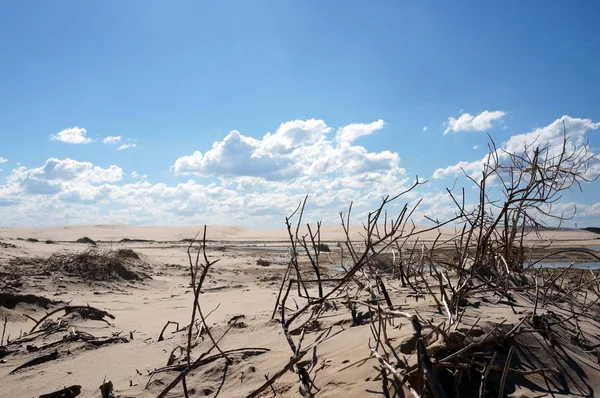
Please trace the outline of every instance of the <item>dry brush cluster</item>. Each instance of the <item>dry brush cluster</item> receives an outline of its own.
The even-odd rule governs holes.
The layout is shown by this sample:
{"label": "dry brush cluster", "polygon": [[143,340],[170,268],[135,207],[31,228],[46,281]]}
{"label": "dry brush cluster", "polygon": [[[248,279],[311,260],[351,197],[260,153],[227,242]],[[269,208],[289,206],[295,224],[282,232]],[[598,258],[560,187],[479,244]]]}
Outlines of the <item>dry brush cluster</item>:
{"label": "dry brush cluster", "polygon": [[[417,207],[403,206],[397,215],[390,217],[387,210],[392,202],[402,200],[402,196],[422,184],[418,179],[410,189],[396,196],[383,198],[381,205],[369,214],[360,232],[361,242],[351,239],[351,204],[347,214],[339,213],[346,238],[339,246],[339,265],[334,263],[322,240],[320,223],[302,225],[306,198],[286,221],[290,245],[290,260],[283,276],[272,315],[280,324],[290,350],[290,360],[247,397],[257,397],[269,393],[280,397],[275,382],[288,372],[296,372],[299,382],[299,394],[305,398],[318,396],[318,372],[323,369],[324,359],[319,356],[319,344],[334,338],[341,338],[342,330],[335,333],[321,321],[328,312],[347,310],[350,327],[369,327],[372,337],[364,342],[371,354],[361,362],[376,359],[380,391],[369,391],[387,397],[504,396],[519,386],[535,391],[594,395],[582,364],[600,361],[600,337],[585,331],[587,325],[596,330],[600,325],[600,274],[590,270],[551,270],[538,267],[539,261],[528,261],[535,248],[526,246],[525,237],[545,227],[544,220],[564,221],[568,216],[552,213],[552,206],[564,191],[577,187],[585,180],[592,157],[587,155],[587,147],[569,148],[566,137],[561,148],[526,146],[521,154],[508,153],[491,145],[490,154],[479,178],[468,176],[478,187],[479,201],[476,206],[466,206],[465,197],[448,190],[456,205],[456,216],[425,230],[415,228],[410,219]],[[190,271],[194,293],[194,302],[186,347],[179,347],[188,362],[177,366],[179,374],[159,396],[163,396],[181,382],[187,397],[186,374],[209,358],[224,358],[230,363],[229,353],[219,349],[220,336],[212,336],[198,301],[206,274],[214,263],[206,255],[206,229],[201,243],[204,259],[199,267],[200,249],[194,263],[190,254]],[[456,235],[444,241],[420,242],[420,235],[438,228],[455,225]],[[200,319],[195,334],[206,333],[212,343],[209,350],[192,360],[195,337],[191,327]],[[403,327],[411,327],[412,334],[401,341],[393,337]],[[331,278],[326,271],[336,264],[343,272]],[[495,319],[484,312],[498,310]],[[260,354],[266,350],[243,348]],[[351,341],[353,350],[360,343]]]}
{"label": "dry brush cluster", "polygon": [[43,272],[54,274],[59,273],[65,275],[78,277],[86,281],[114,281],[118,280],[141,281],[150,278],[148,267],[136,252],[130,249],[120,248],[113,250],[110,245],[98,245],[94,244],[81,251],[75,252],[67,250],[58,251],[49,257],[43,266]]}
{"label": "dry brush cluster", "polygon": [[[538,267],[539,261],[527,261],[534,248],[526,246],[525,237],[546,227],[544,220],[553,219],[559,224],[570,216],[552,213],[552,207],[564,192],[591,180],[586,176],[593,158],[586,147],[570,148],[565,134],[562,147],[526,145],[521,154],[509,153],[490,145],[490,154],[479,178],[468,176],[478,187],[479,201],[476,206],[465,206],[464,197],[448,191],[456,203],[456,216],[435,226],[456,225],[456,236],[446,241],[420,244],[418,236],[429,230],[417,230],[408,222],[415,209],[405,205],[396,217],[388,217],[387,210],[390,203],[403,197],[384,198],[379,208],[370,213],[361,231],[362,242],[352,241],[350,229],[350,211],[339,216],[347,237],[340,251],[349,257],[344,273],[335,279],[321,277],[320,224],[306,226],[309,233],[299,236],[305,202],[286,220],[292,251],[290,262],[283,279],[273,316],[279,319],[291,351],[291,361],[282,369],[296,371],[300,381],[299,392],[304,397],[314,397],[319,391],[314,379],[319,360],[317,347],[330,331],[320,329],[309,345],[304,340],[325,313],[341,306],[347,307],[353,325],[370,324],[372,338],[366,343],[379,364],[381,394],[387,397],[410,395],[417,397],[472,396],[504,396],[518,385],[536,391],[591,395],[595,392],[586,380],[590,377],[580,363],[600,363],[600,336],[585,332],[585,324],[596,330],[600,325],[600,275],[591,270],[551,270]],[[432,302],[433,314],[423,315],[416,309],[406,310],[406,297]],[[389,338],[390,333],[403,325],[412,326],[412,337],[399,343]],[[482,312],[490,308],[511,309],[498,312],[500,318],[491,323]],[[276,374],[257,391],[266,390],[281,374]],[[393,302],[391,291],[400,293],[403,304]],[[300,252],[309,260],[304,268],[300,263]],[[288,301],[292,291],[294,295],[295,311]],[[595,253],[585,253],[599,261]],[[418,179],[409,192],[421,183]],[[302,361],[309,352],[312,358]],[[296,299],[305,301],[298,307]]]}

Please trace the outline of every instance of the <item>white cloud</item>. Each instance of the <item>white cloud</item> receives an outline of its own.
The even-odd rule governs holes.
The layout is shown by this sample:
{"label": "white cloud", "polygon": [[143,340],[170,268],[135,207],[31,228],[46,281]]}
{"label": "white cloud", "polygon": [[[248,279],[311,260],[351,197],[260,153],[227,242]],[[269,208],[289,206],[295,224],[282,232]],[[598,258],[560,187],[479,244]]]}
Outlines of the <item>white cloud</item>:
{"label": "white cloud", "polygon": [[505,116],[505,112],[499,111],[488,111],[486,110],[475,116],[468,113],[464,113],[458,118],[450,117],[447,123],[447,127],[443,133],[446,134],[450,132],[473,131],[481,132],[490,129],[492,126],[492,122],[500,119]]}
{"label": "white cloud", "polygon": [[[586,142],[585,134],[590,131],[600,129],[600,123],[595,123],[590,119],[574,118],[566,115],[542,128],[537,128],[527,133],[512,136],[497,150],[496,154],[500,162],[506,162],[508,157],[505,151],[516,154],[523,154],[526,148],[531,153],[535,147],[548,147],[547,157],[553,157],[561,152],[565,132],[568,138],[566,145],[567,152],[572,151],[576,148],[581,146]],[[483,166],[487,161],[489,153],[481,159],[473,161],[461,161],[454,165],[434,170],[433,178],[438,179],[450,176],[462,175],[463,171],[472,176],[482,171]],[[590,177],[597,174],[600,169],[600,160],[596,159],[590,163],[590,168],[586,177]],[[591,151],[588,155],[595,155]]]}
{"label": "white cloud", "polygon": [[338,223],[338,211],[345,210],[352,200],[358,215],[373,207],[383,196],[404,191],[412,180],[399,165],[400,155],[389,151],[374,152],[346,141],[338,143],[332,133],[333,129],[320,120],[284,122],[273,135],[269,133],[258,139],[233,131],[203,154],[198,151],[176,160],[172,170],[179,175],[215,176],[214,183],[202,184],[192,180],[178,184],[153,183],[138,171],[128,170],[129,182],[123,181],[123,170],[116,166],[102,167],[69,159],[49,159],[39,167],[14,169],[0,189],[0,217],[5,225],[78,224],[121,223],[162,225],[171,224],[221,224],[225,223],[257,227],[278,226],[306,194],[311,195],[306,217],[332,224]]}
{"label": "white cloud", "polygon": [[76,126],[71,128],[65,129],[61,131],[54,135],[51,135],[50,139],[70,144],[87,144],[92,142],[92,139],[86,136],[87,134],[87,130]]}
{"label": "white cloud", "polygon": [[475,145],[471,148],[474,150],[475,150],[479,149],[479,145]]}
{"label": "white cloud", "polygon": [[337,173],[356,174],[371,172],[379,172],[399,168],[400,155],[388,151],[370,152],[363,147],[351,145],[351,141],[362,135],[371,134],[385,124],[382,120],[367,124],[353,124],[340,128],[334,140],[328,134],[333,130],[321,120],[310,119],[305,121],[297,120],[282,124],[275,134],[268,133],[261,139],[246,136],[237,131],[230,132],[222,141],[214,143],[211,149],[204,153],[196,151],[191,155],[178,158],[173,167],[175,173],[179,175],[191,174],[228,178],[245,176],[250,177],[260,177],[270,180],[279,180],[303,177],[320,177]]}
{"label": "white cloud", "polygon": [[526,144],[533,144],[543,147],[548,145],[553,152],[560,151],[565,133],[569,138],[568,145],[575,146],[581,146],[585,141],[585,134],[589,131],[600,129],[600,123],[595,123],[590,119],[574,118],[566,115],[544,127],[535,129],[529,133],[514,135],[504,145],[509,152],[516,152],[523,151]]}
{"label": "white cloud", "polygon": [[428,127],[426,126],[425,125],[422,129],[423,132],[427,131]]}
{"label": "white cloud", "polygon": [[101,141],[105,144],[115,144],[119,143],[122,139],[122,137],[120,136],[107,136]]}
{"label": "white cloud", "polygon": [[354,141],[359,137],[369,135],[383,128],[385,124],[383,120],[379,120],[368,124],[352,124],[345,126],[338,130],[336,137],[336,140],[340,143],[350,143]]}
{"label": "white cloud", "polygon": [[129,144],[124,144],[118,147],[117,150],[120,151],[130,148],[134,148],[138,146],[134,143],[127,143]]}
{"label": "white cloud", "polygon": [[0,164],[2,163],[6,163],[8,160],[5,158],[0,156]]}
{"label": "white cloud", "polygon": [[[400,154],[389,151],[377,152],[345,140],[338,142],[336,133],[349,129],[328,127],[323,121],[311,119],[284,123],[273,133],[268,133],[261,137],[252,137],[233,131],[212,146],[179,158],[174,163],[173,172],[178,175],[189,175],[177,183],[152,182],[140,169],[125,171],[115,165],[100,165],[69,159],[51,158],[35,167],[16,167],[0,184],[0,217],[4,225],[30,226],[76,224],[196,225],[205,224],[227,224],[266,228],[279,226],[307,193],[310,197],[306,212],[307,221],[322,219],[325,224],[339,224],[338,211],[347,209],[348,204],[353,201],[354,222],[362,222],[367,210],[373,209],[383,196],[402,192],[414,180],[400,164]],[[411,192],[398,204],[411,203],[422,195],[424,199],[413,220],[418,223],[425,221],[425,215],[442,220],[456,214],[455,205],[446,193],[435,190],[437,182],[433,181],[431,187],[422,186],[419,192]],[[540,141],[555,139],[564,119],[568,131],[582,135],[591,128],[600,126],[586,119],[565,118],[532,132]],[[461,167],[469,173],[480,173],[483,160],[466,161],[435,171],[434,178],[461,174]],[[600,219],[600,204],[589,204],[581,207],[581,217]],[[519,147],[523,144],[523,136],[513,136],[504,145]],[[466,194],[467,205],[474,198]]]}
{"label": "white cloud", "polygon": [[96,166],[89,162],[81,162],[67,158],[63,160],[52,158],[47,160],[43,166],[29,169],[22,167],[13,170],[12,174],[8,178],[8,187],[19,187],[20,190],[29,195],[52,195],[67,191],[75,187],[84,187],[89,190],[91,186],[103,183],[113,183],[121,180],[123,174],[122,169],[116,166],[112,165],[107,168],[103,168]]}
{"label": "white cloud", "polygon": [[472,162],[466,161],[461,161],[454,165],[449,166],[445,168],[439,168],[434,171],[433,175],[433,179],[440,179],[449,176],[458,176],[464,173],[471,176],[482,171],[485,163],[485,157],[483,160],[473,161]]}
{"label": "white cloud", "polygon": [[271,154],[288,154],[298,148],[317,143],[324,139],[331,130],[322,120],[310,119],[305,121],[301,120],[296,120],[287,122],[280,125],[275,134],[267,133],[261,141],[252,141],[258,145],[255,151],[255,156],[261,156]]}
{"label": "white cloud", "polygon": [[[227,135],[222,141],[214,143],[212,149],[203,154],[197,150],[191,155],[178,158],[173,166],[176,174],[183,175],[187,174],[210,175],[225,177],[240,176],[261,176],[271,179],[275,179],[293,175],[295,172],[289,168],[291,164],[290,160],[280,156],[279,160],[268,154],[261,155],[259,151],[263,148],[263,143],[251,137],[247,137],[234,130]],[[277,145],[276,150],[281,149]]]}

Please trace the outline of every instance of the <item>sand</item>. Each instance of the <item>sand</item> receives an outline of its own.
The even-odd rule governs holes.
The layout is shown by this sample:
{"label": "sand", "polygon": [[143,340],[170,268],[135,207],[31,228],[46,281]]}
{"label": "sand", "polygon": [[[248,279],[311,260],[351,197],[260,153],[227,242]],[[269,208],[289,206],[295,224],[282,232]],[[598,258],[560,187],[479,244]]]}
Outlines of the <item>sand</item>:
{"label": "sand", "polygon": [[[20,303],[14,308],[0,303],[0,322],[7,319],[5,335],[14,340],[27,331],[48,311],[67,305],[93,306],[115,316],[107,322],[58,313],[50,319],[64,318],[69,327],[45,337],[41,334],[32,342],[13,345],[0,366],[0,397],[36,397],[73,385],[81,385],[81,397],[100,397],[99,387],[104,380],[111,380],[117,397],[156,397],[179,373],[175,371],[153,372],[167,365],[170,353],[179,346],[186,347],[187,330],[177,331],[175,325],[168,325],[161,342],[158,335],[168,321],[177,322],[181,330],[189,324],[193,301],[186,241],[198,232],[198,227],[142,227],[112,225],[39,228],[0,228],[0,271],[20,277],[20,286],[4,289],[1,293],[30,294],[61,302],[44,305],[40,302]],[[226,336],[218,343],[221,350],[253,349],[230,355],[231,363],[219,358],[191,372],[186,379],[190,396],[245,397],[284,367],[292,355],[280,323],[272,318],[278,290],[289,260],[285,229],[255,230],[228,226],[208,226],[209,258],[220,260],[210,270],[199,299],[213,337]],[[373,339],[370,320],[354,327],[348,309],[341,301],[336,309],[327,309],[315,324],[305,330],[307,345],[320,338],[317,348],[318,362],[312,372],[317,397],[355,397],[370,396],[383,390],[376,361],[367,344]],[[118,278],[96,281],[57,272],[42,273],[48,258],[59,251],[79,252],[91,249],[90,245],[72,242],[84,236],[100,242],[101,250],[131,249],[140,256],[130,266],[152,279],[126,280]],[[585,354],[569,351],[579,368],[567,374],[572,379],[561,386],[547,386],[533,375],[525,385],[511,384],[508,389],[513,396],[540,396],[535,387],[552,396],[591,396],[600,391],[600,367]],[[530,246],[553,244],[557,247],[599,247],[598,235],[581,230],[543,231],[540,237],[529,239]],[[413,292],[391,281],[390,299],[404,310],[435,321],[440,317],[432,297],[422,297],[417,301]],[[515,325],[523,317],[506,306],[496,306],[482,299],[465,318],[466,323],[496,324],[502,320]],[[323,259],[322,277],[339,277],[340,272],[332,263],[338,264],[340,253],[334,243],[344,238],[341,227],[325,226],[321,233],[334,250]],[[298,376],[289,370],[260,396],[298,397]],[[118,337],[125,339],[97,347],[83,340],[57,344],[46,349],[28,352],[27,343],[38,348],[78,332],[90,333],[99,340]],[[399,320],[387,331],[395,348],[411,339],[413,331],[408,320]],[[55,351],[59,354],[58,359],[11,373],[14,369],[35,358]],[[205,332],[192,352],[192,360],[212,346]],[[600,328],[594,319],[581,323],[588,335],[599,336]],[[293,291],[287,305],[291,311],[304,303]],[[438,236],[438,230],[422,234],[420,241],[430,245]],[[167,397],[184,397],[180,383]],[[441,235],[449,240],[455,231],[444,228]],[[353,239],[360,240],[359,227],[352,227]],[[269,267],[256,265],[259,258],[268,261]],[[175,364],[186,361],[177,350]],[[410,363],[417,357],[406,353]],[[291,333],[298,339],[300,329]]]}

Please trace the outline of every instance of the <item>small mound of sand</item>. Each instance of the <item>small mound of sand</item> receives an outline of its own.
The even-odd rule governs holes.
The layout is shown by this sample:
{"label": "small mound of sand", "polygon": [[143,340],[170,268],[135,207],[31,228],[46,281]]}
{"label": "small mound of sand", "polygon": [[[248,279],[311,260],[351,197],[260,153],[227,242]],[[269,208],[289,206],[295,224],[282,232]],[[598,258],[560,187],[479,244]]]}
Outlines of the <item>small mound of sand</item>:
{"label": "small mound of sand", "polygon": [[53,254],[46,262],[43,268],[45,272],[58,272],[67,275],[80,277],[86,281],[117,281],[121,280],[132,281],[141,281],[152,278],[147,272],[143,271],[148,269],[148,264],[142,260],[138,254],[130,249],[124,249],[112,250],[96,246],[92,246],[81,252],[75,252],[61,251]]}

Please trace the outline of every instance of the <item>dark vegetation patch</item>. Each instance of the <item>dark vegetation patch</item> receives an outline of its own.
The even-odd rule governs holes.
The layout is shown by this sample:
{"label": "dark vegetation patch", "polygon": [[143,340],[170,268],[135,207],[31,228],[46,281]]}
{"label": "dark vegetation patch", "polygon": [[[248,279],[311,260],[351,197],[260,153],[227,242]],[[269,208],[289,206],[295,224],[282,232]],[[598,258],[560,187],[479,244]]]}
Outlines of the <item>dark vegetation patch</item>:
{"label": "dark vegetation patch", "polygon": [[0,248],[16,248],[17,246],[13,244],[0,241]]}
{"label": "dark vegetation patch", "polygon": [[260,266],[267,267],[271,265],[271,262],[267,260],[262,259],[258,259],[256,262],[256,264]]}
{"label": "dark vegetation patch", "polygon": [[130,249],[124,249],[112,250],[108,248],[96,246],[91,246],[87,249],[80,252],[59,251],[50,256],[43,267],[45,272],[60,273],[66,275],[79,277],[86,281],[117,281],[121,280],[132,281],[142,281],[151,278],[148,272],[149,268],[148,264],[142,260],[136,252]]}
{"label": "dark vegetation patch", "polygon": [[15,294],[3,292],[0,292],[0,307],[11,309],[15,309],[17,305],[22,304],[27,304],[37,306],[46,309],[50,308],[52,306],[60,303],[60,301],[56,301],[40,296],[29,294],[21,295],[23,294]]}
{"label": "dark vegetation patch", "polygon": [[153,240],[142,239],[132,238],[124,238],[119,241],[121,243],[151,243],[156,242]]}
{"label": "dark vegetation patch", "polygon": [[56,244],[56,242],[52,240],[47,240],[46,239],[45,244]]}
{"label": "dark vegetation patch", "polygon": [[32,238],[27,238],[26,241],[29,242],[34,243],[38,243],[39,241],[38,239]]}
{"label": "dark vegetation patch", "polygon": [[331,252],[329,245],[324,243],[319,243],[317,246],[317,248],[319,251],[320,252]]}
{"label": "dark vegetation patch", "polygon": [[134,259],[139,260],[140,258],[139,256],[134,250],[126,248],[121,248],[117,250],[116,255],[118,258],[125,259]]}
{"label": "dark vegetation patch", "polygon": [[96,242],[90,238],[86,237],[83,237],[78,239],[74,242],[79,243],[81,243],[93,245],[96,245]]}

